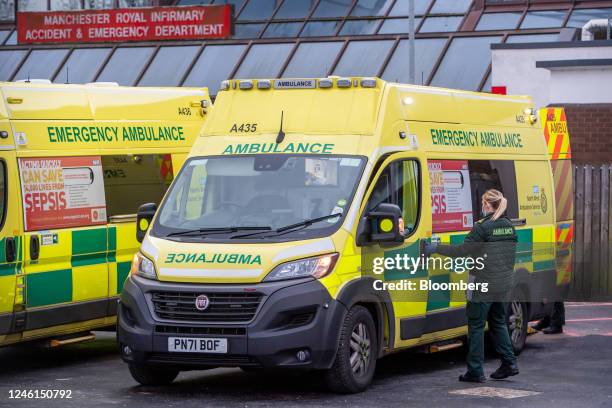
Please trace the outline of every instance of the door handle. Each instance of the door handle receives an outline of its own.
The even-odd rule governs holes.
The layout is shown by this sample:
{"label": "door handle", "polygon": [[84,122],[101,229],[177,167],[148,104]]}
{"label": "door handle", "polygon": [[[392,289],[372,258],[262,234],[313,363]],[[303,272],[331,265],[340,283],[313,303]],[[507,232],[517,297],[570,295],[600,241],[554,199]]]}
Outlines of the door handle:
{"label": "door handle", "polygon": [[37,235],[32,235],[30,238],[30,256],[31,260],[36,260],[39,258],[40,250],[40,245],[39,236]]}
{"label": "door handle", "polygon": [[5,239],[5,258],[7,263],[11,263],[15,261],[16,259],[16,249],[15,240],[13,237],[9,237]]}

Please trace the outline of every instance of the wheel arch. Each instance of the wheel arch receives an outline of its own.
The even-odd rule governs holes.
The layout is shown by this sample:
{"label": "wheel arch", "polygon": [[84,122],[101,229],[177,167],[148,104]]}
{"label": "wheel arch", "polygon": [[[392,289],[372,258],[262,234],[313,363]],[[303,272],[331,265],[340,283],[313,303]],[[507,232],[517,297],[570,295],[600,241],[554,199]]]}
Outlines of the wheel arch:
{"label": "wheel arch", "polygon": [[[373,284],[375,279],[371,277],[363,277],[352,281],[342,288],[336,299],[346,307],[347,313],[354,305],[360,305],[366,308],[371,314],[375,322],[377,332],[378,346],[378,358],[384,354],[385,345],[389,350],[393,349],[395,334],[395,317],[391,297],[387,291],[378,291],[374,289]],[[385,328],[388,328],[388,337],[385,342]]]}

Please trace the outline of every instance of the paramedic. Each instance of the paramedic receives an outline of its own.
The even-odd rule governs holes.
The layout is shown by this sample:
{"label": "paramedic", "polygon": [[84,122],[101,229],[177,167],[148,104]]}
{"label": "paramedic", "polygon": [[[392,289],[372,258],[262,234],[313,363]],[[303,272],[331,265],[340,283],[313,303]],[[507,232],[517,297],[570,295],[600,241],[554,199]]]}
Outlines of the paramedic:
{"label": "paramedic", "polygon": [[513,284],[516,245],[517,239],[512,222],[504,215],[507,205],[507,200],[500,191],[491,188],[482,195],[482,210],[483,218],[476,223],[461,245],[426,244],[424,251],[426,256],[436,253],[452,257],[482,257],[484,266],[480,270],[472,269],[469,277],[470,281],[488,283],[488,292],[476,291],[468,293],[467,308],[469,346],[467,358],[467,372],[459,377],[460,382],[485,382],[484,369],[484,333],[485,323],[489,320],[490,329],[497,353],[501,356],[501,365],[490,377],[494,379],[502,379],[519,373],[516,356],[514,354],[508,331],[506,319],[507,303]]}

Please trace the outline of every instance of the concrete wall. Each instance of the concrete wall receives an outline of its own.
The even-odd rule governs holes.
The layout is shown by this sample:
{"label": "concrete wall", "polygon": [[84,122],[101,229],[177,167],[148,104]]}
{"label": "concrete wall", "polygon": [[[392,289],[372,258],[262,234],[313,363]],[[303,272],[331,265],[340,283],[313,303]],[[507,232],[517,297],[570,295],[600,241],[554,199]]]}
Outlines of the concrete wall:
{"label": "concrete wall", "polygon": [[[575,60],[584,59],[607,59],[612,58],[612,41],[596,41],[600,46],[561,47],[552,48],[514,48],[514,43],[509,48],[492,50],[492,86],[506,86],[508,94],[532,95],[536,107],[542,107],[554,103],[569,103],[612,102],[612,94],[609,89],[612,85],[612,68],[582,70],[572,69],[564,73],[557,71],[552,72],[548,69],[535,67],[537,61]],[[602,43],[607,43],[607,46],[601,46]],[[525,44],[532,47],[536,44]],[[544,43],[538,45],[545,47]]]}

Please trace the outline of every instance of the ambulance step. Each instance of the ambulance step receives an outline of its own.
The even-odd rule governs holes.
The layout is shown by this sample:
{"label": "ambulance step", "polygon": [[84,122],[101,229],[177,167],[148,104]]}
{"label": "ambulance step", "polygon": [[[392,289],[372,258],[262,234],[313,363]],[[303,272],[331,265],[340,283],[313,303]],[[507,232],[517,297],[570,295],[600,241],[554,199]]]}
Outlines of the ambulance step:
{"label": "ambulance step", "polygon": [[48,342],[49,347],[57,347],[72,344],[78,343],[82,342],[95,340],[95,334],[91,333],[83,334],[82,332],[81,335],[77,337],[64,338],[60,339],[52,339]]}
{"label": "ambulance step", "polygon": [[437,343],[429,345],[426,349],[426,353],[434,353],[448,350],[458,348],[463,346],[463,342],[460,340],[456,340],[449,342]]}

